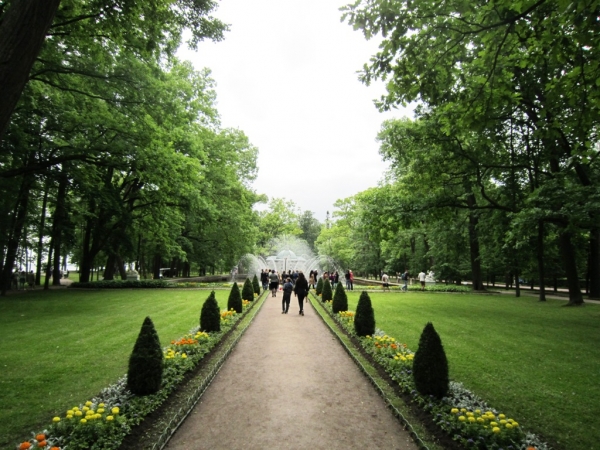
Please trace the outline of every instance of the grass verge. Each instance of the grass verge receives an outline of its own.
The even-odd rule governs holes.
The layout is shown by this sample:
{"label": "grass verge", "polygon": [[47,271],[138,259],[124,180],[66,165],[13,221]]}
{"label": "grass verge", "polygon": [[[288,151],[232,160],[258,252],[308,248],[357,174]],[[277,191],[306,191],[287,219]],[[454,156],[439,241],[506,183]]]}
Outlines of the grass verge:
{"label": "grass verge", "polygon": [[[187,332],[198,323],[201,306],[211,291],[203,290],[165,290],[81,291],[51,290],[47,291],[33,291],[0,299],[0,367],[3,373],[0,382],[0,448],[11,448],[16,443],[30,436],[30,432],[44,428],[55,415],[62,416],[65,410],[73,404],[91,397],[126,373],[129,356],[145,316],[151,316],[163,345]],[[215,291],[221,309],[226,309],[228,290]]]}
{"label": "grass verge", "polygon": [[[600,449],[600,428],[590,426],[589,418],[600,415],[600,374],[597,352],[600,342],[600,305],[588,304],[579,308],[566,308],[563,300],[552,300],[542,303],[530,298],[516,298],[504,296],[414,293],[370,293],[378,327],[416,351],[420,335],[427,322],[432,322],[440,335],[449,361],[451,379],[462,382],[467,388],[497,408],[517,419],[524,429],[541,435],[555,447],[571,450]],[[356,310],[359,292],[348,292],[350,310]]]}

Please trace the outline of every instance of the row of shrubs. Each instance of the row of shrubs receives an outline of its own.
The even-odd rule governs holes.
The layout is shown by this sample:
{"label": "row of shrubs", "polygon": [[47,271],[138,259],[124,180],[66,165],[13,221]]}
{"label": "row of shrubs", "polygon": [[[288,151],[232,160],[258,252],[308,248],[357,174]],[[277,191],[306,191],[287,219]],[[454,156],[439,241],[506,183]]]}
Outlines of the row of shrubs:
{"label": "row of shrubs", "polygon": [[374,361],[390,374],[391,378],[396,381],[403,392],[409,395],[413,402],[422,409],[430,413],[434,422],[454,440],[459,442],[464,448],[474,449],[537,450],[547,450],[548,446],[532,433],[523,432],[517,422],[491,407],[486,402],[467,390],[459,383],[449,381],[448,363],[441,339],[431,322],[427,323],[421,334],[417,351],[413,352],[405,345],[376,328],[375,316],[370,297],[365,290],[361,293],[355,313],[348,311],[347,295],[342,285],[338,284],[333,298],[328,298],[331,288],[327,279],[323,284],[321,299],[333,318],[352,336],[358,339],[363,349],[373,357]]}
{"label": "row of shrubs", "polygon": [[246,280],[241,291],[235,282],[231,289],[226,310],[221,312],[213,290],[204,303],[200,312],[199,326],[162,349],[158,334],[150,317],[145,318],[130,356],[127,375],[103,390],[94,398],[68,409],[63,417],[54,417],[51,425],[28,441],[24,441],[17,446],[18,450],[36,449],[51,450],[114,450],[120,447],[123,440],[133,427],[142,422],[146,416],[157,409],[184,379],[185,374],[195,368],[204,357],[240,319],[257,295],[250,280]]}

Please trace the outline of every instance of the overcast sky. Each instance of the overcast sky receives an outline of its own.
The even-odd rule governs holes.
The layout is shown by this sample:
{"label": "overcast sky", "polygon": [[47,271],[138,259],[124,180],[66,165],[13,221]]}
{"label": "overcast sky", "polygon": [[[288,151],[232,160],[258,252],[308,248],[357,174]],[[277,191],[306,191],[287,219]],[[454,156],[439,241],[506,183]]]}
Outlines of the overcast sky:
{"label": "overcast sky", "polygon": [[256,192],[293,201],[299,209],[313,211],[317,219],[323,222],[327,211],[333,212],[333,203],[338,199],[349,197],[378,183],[385,169],[375,139],[382,122],[393,117],[412,116],[411,111],[399,110],[389,113],[379,113],[371,102],[385,91],[381,85],[367,87],[359,82],[356,73],[377,49],[377,42],[367,42],[359,31],[340,21],[339,7],[351,2],[342,0],[222,0],[214,15],[232,27],[223,41],[201,43],[198,52],[180,51],[180,57],[192,61],[196,68],[209,67],[216,82],[217,105],[223,127],[240,128],[259,150],[257,179],[253,185]]}

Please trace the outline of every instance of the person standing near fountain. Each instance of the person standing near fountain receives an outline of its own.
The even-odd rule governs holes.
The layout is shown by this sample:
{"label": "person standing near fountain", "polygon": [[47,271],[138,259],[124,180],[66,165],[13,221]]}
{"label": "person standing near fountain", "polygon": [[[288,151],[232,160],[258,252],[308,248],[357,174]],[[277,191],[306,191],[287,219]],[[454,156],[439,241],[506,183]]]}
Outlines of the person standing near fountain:
{"label": "person standing near fountain", "polygon": [[303,273],[301,271],[298,275],[294,289],[294,292],[298,298],[299,306],[299,314],[304,316],[303,307],[305,298],[308,294],[308,283]]}
{"label": "person standing near fountain", "polygon": [[291,294],[294,290],[294,286],[292,282],[290,277],[289,277],[285,279],[287,280],[283,286],[282,310],[282,314],[287,314],[288,312],[291,299]]}
{"label": "person standing near fountain", "polygon": [[276,297],[277,292],[279,284],[279,277],[275,270],[272,270],[270,275],[269,276],[270,283],[269,285],[269,289],[270,289],[272,293],[272,297]]}
{"label": "person standing near fountain", "polygon": [[314,288],[315,286],[315,277],[314,272],[315,271],[311,270],[309,275],[309,279],[308,284],[309,284],[309,288]]}
{"label": "person standing near fountain", "polygon": [[266,291],[268,289],[269,281],[269,271],[265,269],[263,269],[262,268],[260,277],[263,289],[263,291]]}

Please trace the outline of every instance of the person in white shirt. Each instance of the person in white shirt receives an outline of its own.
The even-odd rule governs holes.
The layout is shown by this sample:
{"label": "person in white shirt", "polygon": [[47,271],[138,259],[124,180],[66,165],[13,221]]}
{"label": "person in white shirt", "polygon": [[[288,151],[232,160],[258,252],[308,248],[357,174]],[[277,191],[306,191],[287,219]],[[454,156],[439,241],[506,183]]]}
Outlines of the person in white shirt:
{"label": "person in white shirt", "polygon": [[382,279],[383,290],[385,291],[387,289],[389,292],[389,276],[384,272],[381,279]]}
{"label": "person in white shirt", "polygon": [[418,275],[419,280],[421,285],[421,289],[422,291],[425,290],[425,285],[426,275],[423,270]]}

